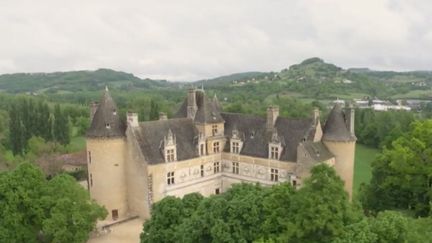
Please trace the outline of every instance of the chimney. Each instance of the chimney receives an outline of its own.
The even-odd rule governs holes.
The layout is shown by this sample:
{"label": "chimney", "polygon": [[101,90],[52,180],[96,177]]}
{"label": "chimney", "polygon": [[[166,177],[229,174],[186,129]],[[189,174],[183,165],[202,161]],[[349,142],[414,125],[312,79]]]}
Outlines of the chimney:
{"label": "chimney", "polygon": [[355,110],[351,105],[350,107],[350,122],[349,126],[350,134],[353,136],[355,136],[354,123],[355,125]]}
{"label": "chimney", "polygon": [[96,102],[91,102],[90,105],[90,121],[92,121],[96,112],[98,108],[98,103]]}
{"label": "chimney", "polygon": [[274,127],[276,121],[279,115],[279,107],[277,106],[269,106],[267,109],[267,121],[266,123],[267,131],[272,131]]}
{"label": "chimney", "polygon": [[133,127],[137,127],[139,126],[138,117],[138,113],[136,113],[128,112],[127,115],[127,120],[128,126]]}
{"label": "chimney", "polygon": [[320,118],[320,112],[318,108],[316,106],[313,111],[313,115],[314,123],[315,126],[318,122]]}
{"label": "chimney", "polygon": [[159,120],[167,120],[167,114],[163,112],[160,112],[159,115]]}
{"label": "chimney", "polygon": [[197,109],[196,98],[196,92],[194,88],[190,88],[188,91],[187,104],[187,118],[190,118],[194,120]]}

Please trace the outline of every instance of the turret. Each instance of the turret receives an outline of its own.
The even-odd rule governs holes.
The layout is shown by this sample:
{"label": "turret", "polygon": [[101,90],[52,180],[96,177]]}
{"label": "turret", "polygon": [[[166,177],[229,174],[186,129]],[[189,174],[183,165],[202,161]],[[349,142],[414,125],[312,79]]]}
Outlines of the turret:
{"label": "turret", "polygon": [[109,213],[108,219],[115,220],[126,216],[127,210],[125,168],[125,127],[119,117],[117,107],[106,87],[92,120],[91,125],[86,134],[86,145],[87,151],[89,190],[91,198],[95,200],[106,208]]}
{"label": "turret", "polygon": [[345,111],[341,108],[340,104],[336,104],[330,113],[324,127],[322,140],[331,153],[335,156],[335,169],[338,174],[344,181],[345,185],[345,190],[349,193],[350,199],[352,196],[352,192],[354,168],[354,161],[356,138],[354,132],[354,110]]}

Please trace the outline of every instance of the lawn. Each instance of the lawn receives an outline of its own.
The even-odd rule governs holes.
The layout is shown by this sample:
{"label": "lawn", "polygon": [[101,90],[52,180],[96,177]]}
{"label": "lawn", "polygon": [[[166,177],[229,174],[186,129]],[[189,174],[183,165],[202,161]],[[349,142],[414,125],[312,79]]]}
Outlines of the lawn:
{"label": "lawn", "polygon": [[77,136],[79,137],[73,137],[71,140],[70,145],[69,143],[68,148],[69,152],[79,152],[83,150],[85,150],[86,144],[85,138],[81,136]]}
{"label": "lawn", "polygon": [[357,143],[356,148],[355,156],[354,177],[354,186],[353,184],[354,195],[357,194],[359,188],[361,183],[368,182],[370,181],[371,177],[371,163],[379,152],[379,150],[374,148],[368,147]]}

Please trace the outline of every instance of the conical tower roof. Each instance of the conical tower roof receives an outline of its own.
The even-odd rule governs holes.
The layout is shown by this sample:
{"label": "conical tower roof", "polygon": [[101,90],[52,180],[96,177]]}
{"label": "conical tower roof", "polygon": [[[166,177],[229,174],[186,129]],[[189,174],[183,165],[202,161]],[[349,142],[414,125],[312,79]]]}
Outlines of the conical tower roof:
{"label": "conical tower roof", "polygon": [[124,136],[125,128],[124,124],[120,120],[118,112],[117,107],[110,94],[108,88],[106,88],[101,98],[99,105],[91,123],[91,125],[87,132],[87,137],[106,138],[116,137],[120,137]]}
{"label": "conical tower roof", "polygon": [[356,140],[355,136],[351,134],[346,124],[347,124],[346,120],[347,118],[340,104],[336,104],[331,111],[325,124],[323,131],[323,135],[322,139],[325,141],[330,141],[343,142],[354,141]]}

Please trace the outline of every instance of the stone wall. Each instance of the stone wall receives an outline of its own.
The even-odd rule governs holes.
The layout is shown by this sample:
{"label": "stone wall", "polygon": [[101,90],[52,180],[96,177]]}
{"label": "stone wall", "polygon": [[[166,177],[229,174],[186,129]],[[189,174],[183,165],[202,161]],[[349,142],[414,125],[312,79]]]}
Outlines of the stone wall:
{"label": "stone wall", "polygon": [[149,185],[149,181],[147,169],[147,163],[142,155],[142,154],[132,129],[129,127],[126,132],[127,138],[126,163],[126,171],[127,197],[129,209],[131,215],[138,215],[145,219],[150,218],[150,204],[152,199],[148,189]]}
{"label": "stone wall", "polygon": [[336,142],[324,141],[324,143],[331,153],[335,154],[335,163],[334,167],[339,176],[344,180],[345,189],[348,193],[351,199],[352,195],[353,180],[354,168],[355,142]]}
{"label": "stone wall", "polygon": [[124,159],[125,143],[125,138],[95,139],[87,138],[88,167],[89,183],[89,189],[91,198],[95,199],[98,203],[106,207],[108,214],[107,219],[111,219],[113,210],[118,210],[118,215],[120,218],[127,216],[128,209],[126,195],[127,197],[127,187],[125,181],[125,163]]}

